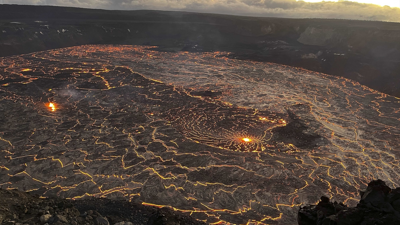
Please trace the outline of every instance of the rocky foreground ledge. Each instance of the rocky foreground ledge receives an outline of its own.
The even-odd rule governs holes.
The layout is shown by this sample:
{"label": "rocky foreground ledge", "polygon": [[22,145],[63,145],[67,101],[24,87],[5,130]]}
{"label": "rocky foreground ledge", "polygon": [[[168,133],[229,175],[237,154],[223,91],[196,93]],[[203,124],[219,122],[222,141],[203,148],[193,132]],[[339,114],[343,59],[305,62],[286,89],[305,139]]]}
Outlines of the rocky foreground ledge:
{"label": "rocky foreground ledge", "polygon": [[381,180],[370,181],[366,190],[364,191],[360,191],[361,199],[357,206],[352,209],[341,203],[332,202],[326,197],[321,197],[320,202],[316,205],[307,206],[300,208],[298,215],[298,224],[301,225],[382,225],[400,225],[400,188],[391,189]]}
{"label": "rocky foreground ledge", "polygon": [[38,224],[57,225],[67,224],[74,225],[165,225],[201,225],[206,224],[190,217],[166,208],[157,208],[129,202],[122,200],[98,199],[98,198],[78,200],[70,200],[54,198],[48,198],[44,199],[16,190],[4,190],[0,189],[0,225],[34,225]]}

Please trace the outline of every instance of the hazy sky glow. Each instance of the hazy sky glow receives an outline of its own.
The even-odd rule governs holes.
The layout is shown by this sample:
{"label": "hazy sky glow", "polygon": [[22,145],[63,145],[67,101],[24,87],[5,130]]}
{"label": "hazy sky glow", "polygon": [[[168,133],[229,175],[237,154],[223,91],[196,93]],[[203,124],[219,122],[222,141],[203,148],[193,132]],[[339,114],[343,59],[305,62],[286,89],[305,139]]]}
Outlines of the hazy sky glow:
{"label": "hazy sky glow", "polygon": [[[354,2],[370,4],[374,4],[382,6],[399,7],[400,9],[400,0],[348,0]],[[302,1],[315,3],[318,2],[322,2],[322,0],[299,0],[297,1]],[[330,1],[337,2],[341,0],[339,0],[332,0]]]}
{"label": "hazy sky glow", "polygon": [[74,7],[107,9],[120,10],[138,10],[142,9],[159,10],[172,10],[198,12],[230,14],[237,15],[275,17],[302,18],[330,18],[347,19],[370,20],[400,22],[400,0],[358,0],[354,1],[344,0],[333,0],[329,1],[313,0],[0,0],[0,4],[19,4],[42,5],[69,6]]}

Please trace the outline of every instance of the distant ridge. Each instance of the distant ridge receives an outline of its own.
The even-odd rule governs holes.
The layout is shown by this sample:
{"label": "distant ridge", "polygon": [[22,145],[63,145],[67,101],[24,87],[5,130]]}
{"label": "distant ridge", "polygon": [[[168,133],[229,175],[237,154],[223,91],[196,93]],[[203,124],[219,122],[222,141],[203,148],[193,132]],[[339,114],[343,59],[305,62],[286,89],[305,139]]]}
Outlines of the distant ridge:
{"label": "distant ridge", "polygon": [[0,57],[58,48],[91,44],[157,45],[161,51],[224,51],[231,52],[230,57],[261,61],[265,61],[288,65],[348,78],[384,93],[400,97],[400,87],[395,85],[400,83],[400,66],[400,24],[387,22],[327,19],[297,19],[238,16],[187,12],[142,10],[132,11],[123,11],[50,6],[0,5]]}

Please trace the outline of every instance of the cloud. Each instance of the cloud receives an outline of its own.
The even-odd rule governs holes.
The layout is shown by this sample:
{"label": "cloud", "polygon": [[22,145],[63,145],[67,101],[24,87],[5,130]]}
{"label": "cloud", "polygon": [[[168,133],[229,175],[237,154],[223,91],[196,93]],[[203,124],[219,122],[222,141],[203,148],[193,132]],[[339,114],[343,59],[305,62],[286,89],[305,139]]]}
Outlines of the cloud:
{"label": "cloud", "polygon": [[345,19],[376,20],[383,21],[400,22],[400,8],[382,7],[369,4],[364,4],[346,1],[334,2],[306,3],[308,2],[292,0],[2,0],[6,4],[22,4],[45,5],[51,5],[93,8],[129,10],[147,9],[162,10],[176,10],[198,12],[217,13],[252,16],[286,17],[293,18],[332,18]]}

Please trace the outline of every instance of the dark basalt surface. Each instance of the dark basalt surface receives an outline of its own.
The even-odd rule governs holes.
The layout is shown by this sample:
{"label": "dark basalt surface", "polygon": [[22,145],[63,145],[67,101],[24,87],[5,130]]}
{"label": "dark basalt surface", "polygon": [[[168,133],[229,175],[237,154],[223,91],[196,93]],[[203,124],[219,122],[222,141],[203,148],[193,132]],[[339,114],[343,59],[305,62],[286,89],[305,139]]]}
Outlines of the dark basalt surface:
{"label": "dark basalt surface", "polygon": [[189,94],[196,96],[201,96],[206,97],[215,98],[221,95],[223,93],[220,91],[215,92],[213,91],[194,91]]}
{"label": "dark basalt surface", "polygon": [[115,225],[206,225],[204,223],[167,208],[157,208],[128,202],[124,200],[97,199],[95,198],[75,201],[57,198],[40,198],[31,194],[15,190],[6,190],[0,189],[0,224],[5,225],[25,224],[26,225],[52,224],[57,225],[67,224],[74,225],[97,225],[101,224],[106,225],[108,224]]}
{"label": "dark basalt surface", "polygon": [[218,51],[227,51],[232,53],[230,57],[235,58],[271,62],[309,69],[318,72],[349,78],[369,87],[394,96],[400,97],[399,77],[400,69],[400,24],[383,22],[335,20],[331,19],[305,19],[259,18],[180,12],[146,11],[113,11],[41,6],[0,5],[0,56],[6,56],[50,49],[88,44],[122,44],[159,46],[159,51],[188,51],[195,52]]}
{"label": "dark basalt surface", "polygon": [[318,123],[313,120],[312,116],[309,114],[311,110],[309,105],[301,104],[297,104],[288,109],[288,115],[289,119],[287,125],[282,127],[275,128],[273,132],[274,132],[273,140],[277,142],[288,142],[298,147],[311,149],[328,142],[326,138],[322,136],[315,131],[310,131],[310,127],[314,126],[318,128]]}
{"label": "dark basalt surface", "polygon": [[327,197],[323,196],[318,204],[301,207],[298,214],[298,225],[305,225],[369,225],[376,224],[395,225],[400,224],[400,188],[392,189],[385,184],[382,180],[374,180],[369,183],[367,189],[363,191],[360,191],[361,200],[356,207],[348,207],[342,203],[332,202]]}

